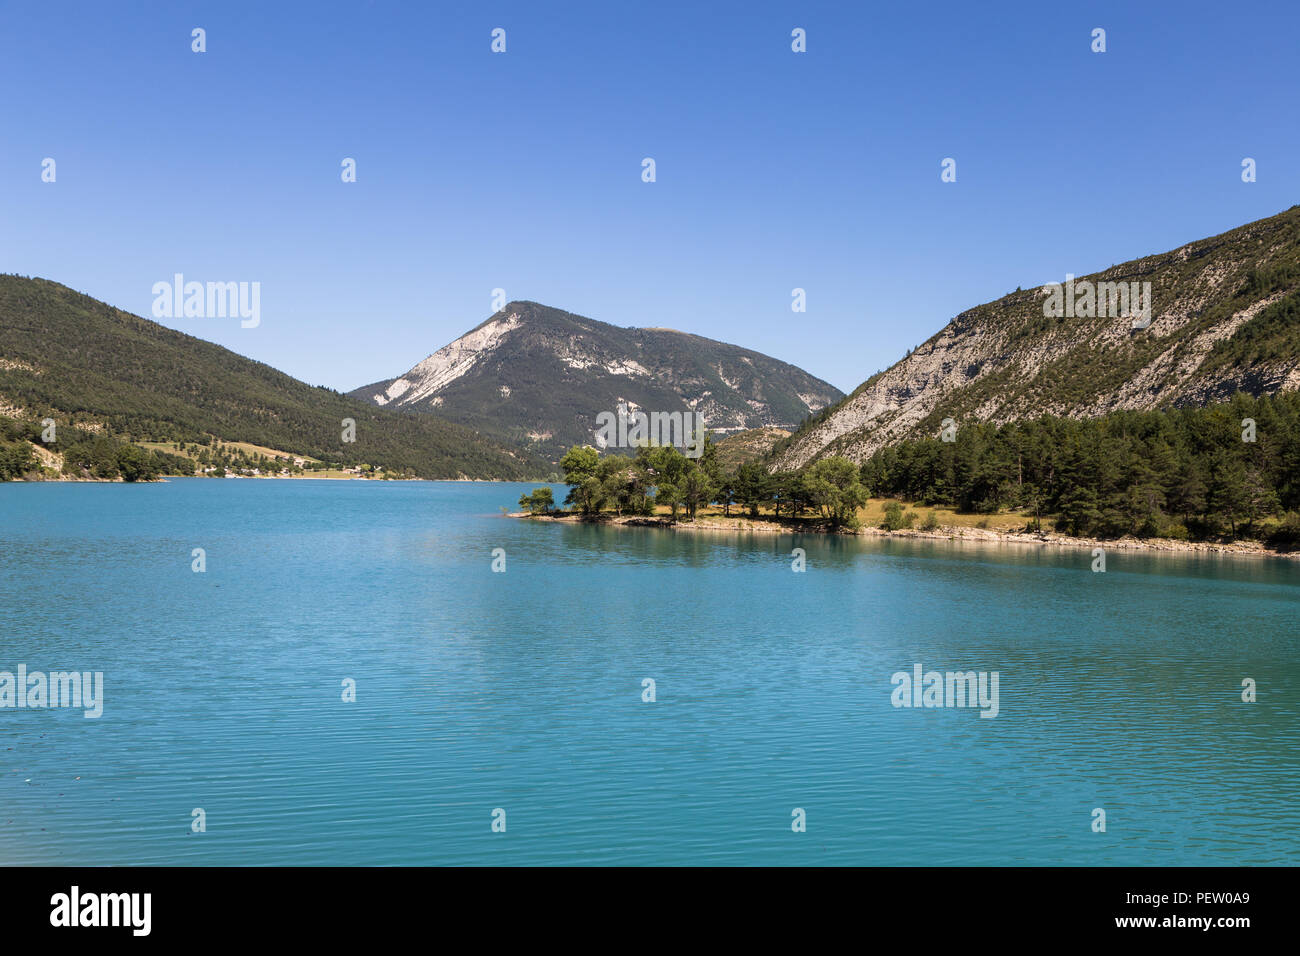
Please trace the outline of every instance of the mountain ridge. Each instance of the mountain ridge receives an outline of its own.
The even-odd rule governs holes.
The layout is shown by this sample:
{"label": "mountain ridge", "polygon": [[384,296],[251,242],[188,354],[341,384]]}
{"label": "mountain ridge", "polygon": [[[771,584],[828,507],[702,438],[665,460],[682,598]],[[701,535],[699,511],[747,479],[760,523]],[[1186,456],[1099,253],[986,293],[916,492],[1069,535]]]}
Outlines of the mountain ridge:
{"label": "mountain ridge", "polygon": [[1048,414],[1082,418],[1118,411],[1210,404],[1241,391],[1256,395],[1300,387],[1300,206],[1163,253],[1138,258],[1073,280],[1099,288],[1102,282],[1151,283],[1151,325],[1135,329],[1133,315],[1046,315],[1047,287],[1022,289],[960,313],[906,357],[869,379],[835,405],[823,410],[775,446],[769,460],[772,470],[797,468],[817,459],[839,454],[860,463],[885,445],[938,433],[944,421],[1001,423]]}

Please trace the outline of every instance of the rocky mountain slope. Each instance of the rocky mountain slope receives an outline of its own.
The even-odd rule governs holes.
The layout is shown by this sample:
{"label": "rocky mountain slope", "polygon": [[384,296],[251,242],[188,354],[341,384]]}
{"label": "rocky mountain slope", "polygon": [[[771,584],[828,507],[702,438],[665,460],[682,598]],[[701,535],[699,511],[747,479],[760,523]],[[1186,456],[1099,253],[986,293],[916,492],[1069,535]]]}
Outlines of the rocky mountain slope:
{"label": "rocky mountain slope", "polygon": [[734,471],[739,465],[753,461],[758,461],[766,457],[777,442],[790,436],[791,431],[774,426],[763,426],[759,428],[733,433],[718,441],[716,453],[718,462],[726,472]]}
{"label": "rocky mountain slope", "polygon": [[694,335],[664,328],[621,328],[528,301],[517,301],[398,377],[358,388],[350,394],[383,407],[430,412],[554,461],[574,444],[592,443],[598,413],[616,413],[620,403],[647,412],[696,412],[703,416],[706,427],[724,433],[767,425],[793,426],[843,396],[839,390],[793,366],[753,351]]}
{"label": "rocky mountain slope", "polygon": [[[1083,419],[1118,410],[1196,406],[1222,400],[1239,391],[1256,395],[1300,387],[1300,205],[1283,213],[1168,252],[1139,259],[1074,279],[1074,309],[1054,307],[1070,297],[1040,287],[1020,290],[960,314],[915,351],[812,420],[774,448],[771,465],[776,470],[796,468],[823,456],[842,455],[860,463],[881,447],[912,437],[939,435],[946,420],[1004,422],[1052,414]],[[1097,301],[1117,305],[1108,291],[1087,304],[1085,279],[1097,293],[1105,282],[1150,284],[1150,323],[1146,327],[1136,308],[1097,308]]]}

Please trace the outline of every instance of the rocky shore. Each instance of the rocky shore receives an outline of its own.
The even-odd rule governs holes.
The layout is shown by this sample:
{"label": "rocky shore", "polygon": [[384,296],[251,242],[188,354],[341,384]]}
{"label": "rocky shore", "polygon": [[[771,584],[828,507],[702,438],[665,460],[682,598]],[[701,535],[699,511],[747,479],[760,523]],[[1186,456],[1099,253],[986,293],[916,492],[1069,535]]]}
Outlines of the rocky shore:
{"label": "rocky shore", "polygon": [[1300,558],[1300,552],[1280,552],[1255,542],[1197,542],[1166,539],[1141,539],[1129,537],[1105,540],[1073,537],[1052,532],[1003,531],[965,527],[942,526],[934,530],[904,529],[893,531],[864,526],[856,531],[845,529],[831,530],[824,525],[806,522],[782,521],[766,518],[704,516],[693,521],[673,520],[665,516],[618,516],[604,513],[594,518],[566,512],[533,515],[526,512],[511,512],[509,517],[539,521],[582,523],[658,528],[678,532],[785,534],[822,534],[829,533],[869,537],[947,541],[989,545],[1005,544],[1090,550],[1095,549],[1265,557]]}

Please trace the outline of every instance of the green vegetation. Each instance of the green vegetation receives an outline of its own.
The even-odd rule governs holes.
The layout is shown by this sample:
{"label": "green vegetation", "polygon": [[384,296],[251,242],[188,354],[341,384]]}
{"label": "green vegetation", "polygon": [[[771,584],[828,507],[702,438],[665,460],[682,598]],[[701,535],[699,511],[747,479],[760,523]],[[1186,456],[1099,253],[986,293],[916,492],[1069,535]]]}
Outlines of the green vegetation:
{"label": "green vegetation", "polygon": [[[1201,540],[1266,539],[1279,546],[1289,546],[1300,516],[1300,395],[1290,392],[1274,397],[1235,396],[1232,401],[1204,408],[1143,412],[1119,412],[1095,419],[1077,420],[1053,417],[997,426],[980,423],[959,428],[954,442],[922,438],[879,450],[861,466],[861,480],[871,491],[932,505],[949,505],[967,513],[994,514],[1013,509],[1033,515],[1032,526],[1040,529],[1043,517],[1054,516],[1056,529],[1070,535],[1109,538],[1127,535]],[[1243,440],[1247,419],[1254,421],[1254,441]]]}
{"label": "green vegetation", "polygon": [[716,463],[716,444],[706,439],[705,449],[699,459],[688,458],[671,446],[641,446],[632,458],[616,455],[600,456],[596,449],[586,446],[572,448],[561,459],[560,465],[570,489],[565,504],[575,505],[583,515],[594,515],[607,507],[617,514],[651,515],[657,506],[667,506],[674,520],[680,508],[688,519],[694,519],[700,507],[715,499],[721,488],[721,474]]}
{"label": "green vegetation", "polygon": [[[1232,401],[1205,408],[1144,412],[1119,412],[1095,419],[1076,420],[1049,416],[1001,426],[979,423],[958,429],[953,443],[932,439],[911,440],[879,451],[859,467],[841,456],[822,459],[802,470],[770,473],[755,461],[725,472],[710,440],[701,459],[691,461],[672,448],[643,447],[632,457],[600,455],[593,447],[572,448],[560,462],[571,490],[565,503],[588,517],[603,512],[694,519],[706,505],[716,505],[724,518],[735,505],[749,518],[767,517],[827,529],[856,529],[868,518],[887,531],[940,529],[938,509],[945,509],[945,523],[1003,530],[1045,530],[1049,518],[1057,531],[1078,537],[1113,538],[1123,536],[1188,540],[1260,540],[1282,549],[1300,547],[1300,394],[1290,392],[1274,397],[1235,396]],[[923,517],[904,502],[916,502],[930,511]],[[885,498],[877,512],[872,501]]]}
{"label": "green vegetation", "polygon": [[897,501],[889,501],[885,506],[883,520],[881,526],[884,530],[893,531],[911,528],[914,523],[915,515],[911,512],[905,513],[903,505]]}
{"label": "green vegetation", "polygon": [[0,416],[0,481],[8,481],[22,478],[28,474],[39,473],[39,466],[30,443],[30,439],[39,439],[40,429],[39,425],[24,423]]}
{"label": "green vegetation", "polygon": [[815,462],[802,473],[803,490],[811,504],[832,527],[857,527],[857,510],[867,503],[868,492],[859,480],[857,467],[847,459],[839,457],[830,457]]}
{"label": "green vegetation", "polygon": [[[263,364],[119,310],[50,281],[0,275],[0,405],[20,410],[24,419],[55,418],[60,428],[91,424],[116,440],[212,445],[213,440],[250,443],[342,466],[382,465],[387,472],[433,478],[464,477],[520,479],[547,473],[550,466],[526,454],[513,452],[436,417],[384,410],[325,388],[309,386]],[[342,441],[342,419],[355,420],[355,442]]]}
{"label": "green vegetation", "polygon": [[184,457],[147,449],[103,435],[68,427],[56,429],[57,442],[41,443],[42,426],[38,423],[0,417],[0,480],[35,479],[59,476],[41,464],[33,450],[34,443],[63,458],[62,475],[72,477],[112,480],[120,478],[129,482],[154,480],[165,475],[194,475],[194,461]]}
{"label": "green vegetation", "polygon": [[533,514],[546,514],[553,510],[554,502],[552,489],[548,487],[536,488],[531,494],[520,495],[519,506]]}
{"label": "green vegetation", "polygon": [[[716,503],[727,517],[733,504],[740,506],[756,518],[764,507],[775,517],[797,520],[809,512],[817,523],[830,528],[859,526],[858,510],[867,504],[866,490],[860,481],[858,468],[846,459],[826,459],[801,472],[770,475],[758,463],[748,462],[727,474],[718,462],[717,446],[708,435],[700,458],[688,458],[672,446],[639,446],[634,456],[606,455],[589,446],[572,447],[559,462],[570,490],[564,503],[589,518],[608,510],[617,516],[652,516],[666,508],[669,520],[694,520],[705,507]],[[537,513],[532,504],[535,496],[550,489],[539,489],[520,498],[520,506]]]}
{"label": "green vegetation", "polygon": [[[602,456],[594,447],[581,446],[568,449],[560,463],[569,491],[564,504],[574,506],[581,515],[592,517],[607,509],[618,515],[654,515],[657,507],[667,507],[671,518],[676,519],[680,508],[687,519],[693,519],[701,507],[716,499],[723,490],[723,479],[716,460],[716,445],[708,438],[700,459],[688,458],[673,447],[641,446],[633,457],[617,455]],[[519,504],[536,514],[541,504],[551,505],[550,488],[538,488],[530,495],[521,496]]]}

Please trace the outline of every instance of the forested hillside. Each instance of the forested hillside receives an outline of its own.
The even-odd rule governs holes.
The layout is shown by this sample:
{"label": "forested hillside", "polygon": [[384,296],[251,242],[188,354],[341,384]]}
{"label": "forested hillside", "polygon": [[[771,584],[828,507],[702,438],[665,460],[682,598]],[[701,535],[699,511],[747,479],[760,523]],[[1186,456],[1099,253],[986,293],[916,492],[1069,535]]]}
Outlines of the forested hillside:
{"label": "forested hillside", "polygon": [[[307,385],[264,364],[117,309],[52,281],[0,275],[0,413],[31,422],[52,416],[61,427],[80,424],[100,426],[107,435],[138,440],[204,442],[212,437],[261,445],[345,465],[380,464],[391,471],[435,478],[526,478],[547,474],[549,467],[525,453],[507,449],[468,430],[433,417],[385,410],[328,389]],[[343,419],[355,420],[355,442],[343,441]]]}

